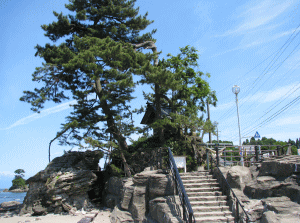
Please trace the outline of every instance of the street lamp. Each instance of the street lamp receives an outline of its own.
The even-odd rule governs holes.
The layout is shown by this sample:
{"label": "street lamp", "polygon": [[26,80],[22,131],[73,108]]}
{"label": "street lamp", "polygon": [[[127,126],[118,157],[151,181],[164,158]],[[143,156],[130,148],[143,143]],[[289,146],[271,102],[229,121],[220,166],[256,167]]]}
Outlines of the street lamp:
{"label": "street lamp", "polygon": [[239,136],[239,146],[240,150],[242,153],[240,154],[241,156],[241,162],[242,166],[244,166],[243,157],[243,152],[241,151],[241,139],[240,126],[239,117],[238,102],[238,94],[240,91],[240,87],[236,85],[235,84],[232,88],[232,92],[236,95],[236,99],[237,113],[238,120]]}

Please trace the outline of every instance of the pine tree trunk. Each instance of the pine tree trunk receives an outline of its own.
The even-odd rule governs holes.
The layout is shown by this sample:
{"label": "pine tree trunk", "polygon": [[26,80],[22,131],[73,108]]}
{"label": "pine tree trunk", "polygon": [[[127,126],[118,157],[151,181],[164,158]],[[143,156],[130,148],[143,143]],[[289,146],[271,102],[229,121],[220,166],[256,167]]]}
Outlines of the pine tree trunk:
{"label": "pine tree trunk", "polygon": [[[155,100],[156,112],[155,116],[156,114],[155,120],[160,120],[161,118],[161,101],[159,85],[157,84],[155,84]],[[164,143],[164,133],[162,128],[158,128],[157,131],[159,138],[159,143],[161,147]]]}
{"label": "pine tree trunk", "polygon": [[124,167],[125,174],[129,177],[131,177],[131,173],[125,157],[123,151],[126,151],[128,148],[128,144],[127,146],[126,140],[121,133],[118,128],[117,128],[115,123],[111,112],[109,108],[106,100],[102,100],[103,93],[100,81],[100,79],[97,79],[95,84],[94,85],[95,90],[98,97],[100,101],[100,104],[104,114],[105,114],[107,118],[107,122],[108,130],[114,137],[118,142],[120,149],[121,157]]}

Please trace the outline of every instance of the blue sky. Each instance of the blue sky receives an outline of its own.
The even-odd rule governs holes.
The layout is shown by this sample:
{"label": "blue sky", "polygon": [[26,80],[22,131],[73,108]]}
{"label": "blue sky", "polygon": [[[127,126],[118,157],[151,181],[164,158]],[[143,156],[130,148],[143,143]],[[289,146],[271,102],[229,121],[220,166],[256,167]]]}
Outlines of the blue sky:
{"label": "blue sky", "polygon": [[[211,120],[219,123],[219,139],[224,140],[230,140],[238,145],[238,129],[235,100],[235,96],[231,89],[233,85],[239,85],[241,89],[239,96],[239,107],[242,137],[253,136],[257,130],[262,137],[272,137],[276,139],[285,141],[290,138],[294,140],[300,137],[300,131],[299,102],[297,98],[300,94],[299,68],[300,64],[299,50],[300,46],[299,23],[299,1],[292,0],[280,1],[270,0],[248,1],[234,1],[208,0],[204,1],[190,0],[172,0],[159,1],[137,0],[136,6],[140,6],[140,14],[149,13],[148,19],[156,21],[149,26],[148,30],[157,28],[157,32],[154,36],[157,40],[157,49],[162,52],[161,57],[165,57],[169,53],[175,55],[179,52],[179,48],[188,45],[196,47],[199,51],[199,70],[210,73],[212,77],[207,79],[212,89],[216,90],[219,101],[217,108],[211,108]],[[33,113],[30,109],[30,105],[19,100],[24,90],[32,90],[36,87],[42,86],[31,81],[35,67],[41,66],[43,60],[35,56],[34,46],[52,42],[44,36],[41,25],[52,23],[56,19],[51,11],[69,13],[63,5],[69,2],[65,0],[8,0],[0,2],[1,33],[0,38],[0,143],[0,188],[10,187],[14,170],[21,168],[25,170],[26,179],[45,168],[48,163],[48,147],[50,140],[54,138],[65,118],[72,110],[69,105],[75,101],[66,101],[59,105],[52,103],[47,103],[40,114]],[[62,155],[64,150],[71,149],[67,147],[60,147],[56,141],[51,146],[51,158]],[[134,108],[146,103],[140,96],[144,87],[138,87],[135,94],[138,98],[131,104]],[[137,125],[143,116],[135,117]]]}

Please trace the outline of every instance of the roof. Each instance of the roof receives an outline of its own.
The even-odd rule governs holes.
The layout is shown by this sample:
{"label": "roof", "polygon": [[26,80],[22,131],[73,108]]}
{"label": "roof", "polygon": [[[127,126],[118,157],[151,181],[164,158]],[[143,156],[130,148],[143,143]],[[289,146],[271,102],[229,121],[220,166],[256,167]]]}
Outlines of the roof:
{"label": "roof", "polygon": [[[141,122],[141,124],[150,124],[154,122],[155,118],[156,108],[154,104],[152,103],[147,102],[147,106],[145,114]],[[162,107],[161,110],[161,117],[167,116],[171,113],[172,109],[168,107]]]}

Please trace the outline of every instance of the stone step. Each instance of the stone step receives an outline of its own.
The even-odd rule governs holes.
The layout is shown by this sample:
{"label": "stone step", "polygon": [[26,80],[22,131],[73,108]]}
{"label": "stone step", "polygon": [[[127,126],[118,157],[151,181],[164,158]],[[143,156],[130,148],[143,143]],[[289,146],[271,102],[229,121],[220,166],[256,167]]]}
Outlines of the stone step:
{"label": "stone step", "polygon": [[213,200],[211,201],[190,201],[191,206],[203,206],[207,207],[210,206],[223,206],[227,205],[227,201],[221,200],[219,201]]}
{"label": "stone step", "polygon": [[197,223],[203,223],[220,222],[234,222],[234,217],[230,216],[211,216],[207,217],[195,218],[196,222]]}
{"label": "stone step", "polygon": [[180,176],[182,180],[194,180],[196,179],[203,180],[201,179],[205,180],[209,179],[213,179],[213,177],[211,176]]}
{"label": "stone step", "polygon": [[212,175],[207,171],[197,171],[199,172],[194,172],[180,173],[180,176],[203,176]]}
{"label": "stone step", "polygon": [[214,191],[210,192],[209,191],[201,192],[187,192],[186,190],[186,192],[188,196],[188,197],[192,197],[197,196],[197,197],[208,196],[222,196],[222,192],[218,191]]}
{"label": "stone step", "polygon": [[219,183],[211,183],[207,182],[209,183],[198,183],[184,184],[184,186],[186,189],[189,188],[195,188],[206,187],[210,187],[208,188],[212,187],[216,187],[219,186]]}
{"label": "stone step", "polygon": [[192,192],[208,192],[219,191],[222,189],[219,187],[199,187],[197,188],[185,188],[185,190],[187,193]]}
{"label": "stone step", "polygon": [[229,206],[205,206],[207,207],[202,206],[198,206],[194,205],[193,207],[192,205],[193,212],[196,213],[203,212],[201,213],[206,212],[218,212],[229,211]]}
{"label": "stone step", "polygon": [[200,179],[195,178],[191,179],[182,179],[183,184],[197,183],[208,182],[206,183],[211,182],[217,182],[217,179]]}
{"label": "stone step", "polygon": [[198,196],[192,197],[194,196],[188,196],[190,202],[195,201],[223,201],[227,199],[227,196]]}
{"label": "stone step", "polygon": [[232,216],[232,212],[230,211],[214,211],[210,212],[198,212],[194,213],[194,217],[196,218],[199,217],[214,216]]}

